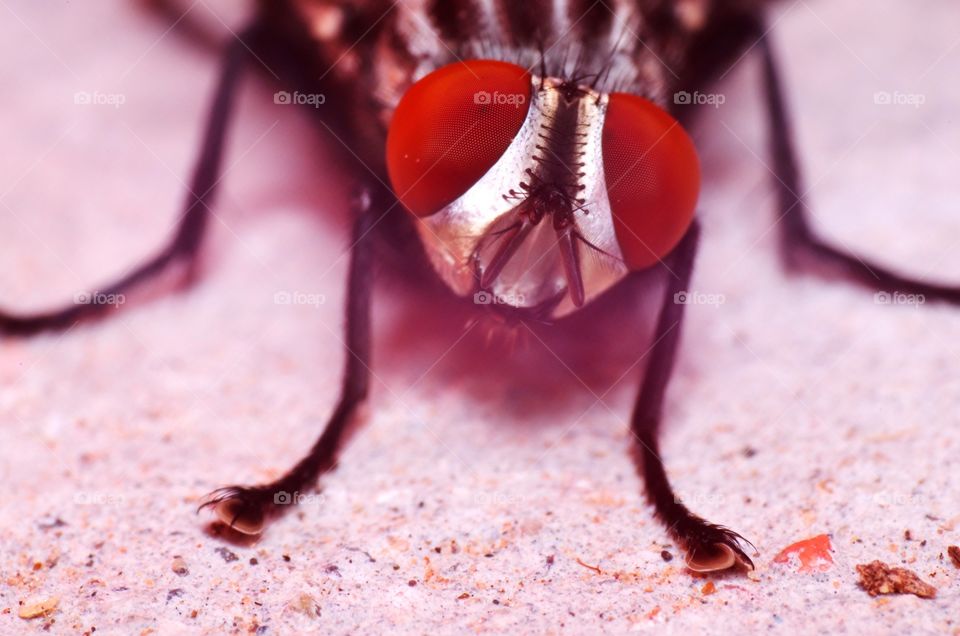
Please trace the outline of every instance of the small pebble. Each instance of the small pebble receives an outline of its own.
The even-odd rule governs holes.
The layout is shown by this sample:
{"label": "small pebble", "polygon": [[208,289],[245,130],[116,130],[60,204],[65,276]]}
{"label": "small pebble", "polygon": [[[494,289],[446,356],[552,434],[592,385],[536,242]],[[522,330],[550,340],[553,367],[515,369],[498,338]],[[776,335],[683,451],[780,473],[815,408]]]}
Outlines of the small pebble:
{"label": "small pebble", "polygon": [[904,568],[896,568],[876,560],[868,564],[857,565],[856,569],[860,577],[860,585],[869,595],[874,596],[892,594],[912,594],[922,598],[934,598],[936,594],[936,588],[924,582],[913,572]]}
{"label": "small pebble", "polygon": [[185,576],[189,574],[189,570],[185,561],[181,556],[175,555],[172,562],[171,567],[172,571],[179,576]]}
{"label": "small pebble", "polygon": [[20,618],[29,619],[45,616],[53,612],[59,604],[59,597],[51,596],[53,597],[32,597],[21,603],[18,614]]}
{"label": "small pebble", "polygon": [[953,545],[947,547],[947,552],[952,562],[955,567],[960,568],[960,547]]}

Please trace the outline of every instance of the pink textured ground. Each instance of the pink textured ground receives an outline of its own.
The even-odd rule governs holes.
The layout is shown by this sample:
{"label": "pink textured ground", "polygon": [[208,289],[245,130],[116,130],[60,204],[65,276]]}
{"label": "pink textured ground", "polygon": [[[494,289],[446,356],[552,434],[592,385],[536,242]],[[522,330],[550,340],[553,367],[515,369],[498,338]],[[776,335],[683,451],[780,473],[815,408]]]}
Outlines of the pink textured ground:
{"label": "pink textured ground", "polygon": [[[186,294],[161,295],[97,326],[0,345],[0,632],[192,633],[317,631],[325,633],[594,632],[781,631],[785,633],[958,633],[960,573],[945,556],[947,545],[959,543],[960,322],[955,308],[880,305],[869,292],[843,284],[784,277],[777,264],[754,61],[746,60],[727,77],[724,106],[708,113],[696,135],[709,181],[702,201],[707,236],[695,289],[725,296],[722,306],[692,306],[677,377],[670,390],[664,456],[679,489],[704,516],[736,528],[759,547],[757,575],[692,576],[660,551],[679,556],[645,506],[629,457],[626,424],[638,358],[620,342],[610,352],[611,323],[578,330],[588,350],[533,339],[513,363],[475,350],[478,333],[460,341],[462,318],[443,320],[444,302],[383,285],[379,295],[377,373],[368,425],[353,440],[322,494],[274,526],[255,546],[227,545],[205,531],[207,519],[192,514],[202,494],[219,485],[274,477],[311,442],[334,399],[340,366],[344,181],[321,151],[327,143],[297,111],[274,106],[266,86],[253,82],[244,94],[201,283]],[[161,37],[166,27],[119,0],[48,7],[26,0],[0,1],[4,98],[0,123],[0,297],[4,306],[39,309],[95,286],[160,244],[177,215],[215,71],[214,60],[173,36]],[[922,275],[960,282],[960,180],[959,6],[949,0],[878,3],[788,1],[772,32],[782,52],[817,224],[835,240]],[[937,599],[868,596],[857,587],[855,565],[877,559],[910,568],[938,589]],[[833,564],[773,561],[786,546],[823,533],[830,535]],[[324,295],[317,307],[274,304],[282,290]],[[46,617],[20,619],[21,603],[56,598],[57,605]],[[925,96],[921,106],[875,104],[876,91]],[[124,96],[121,106],[74,104],[77,91]]]}

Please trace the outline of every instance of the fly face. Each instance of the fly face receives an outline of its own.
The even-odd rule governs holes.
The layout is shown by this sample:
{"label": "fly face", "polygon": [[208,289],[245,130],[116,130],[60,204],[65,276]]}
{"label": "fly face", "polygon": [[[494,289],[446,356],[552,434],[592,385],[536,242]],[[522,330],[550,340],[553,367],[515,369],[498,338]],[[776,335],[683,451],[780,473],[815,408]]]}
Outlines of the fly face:
{"label": "fly face", "polygon": [[[386,176],[399,202],[418,218],[417,228],[433,268],[455,293],[541,317],[560,317],[584,306],[632,271],[657,265],[678,243],[691,223],[699,189],[699,168],[692,142],[664,108],[678,78],[668,69],[683,68],[688,41],[701,29],[709,1],[695,0],[674,5],[651,2],[481,2],[446,0],[406,0],[400,3],[357,3],[378,27],[379,35],[340,39],[324,36],[330,13],[342,14],[345,8],[328,0],[295,0],[323,55],[337,61],[326,71],[359,85],[353,117],[362,118],[362,101],[372,95],[377,118],[353,123],[359,134],[385,140]],[[374,156],[368,164],[380,166],[383,158]],[[369,26],[349,31],[367,35]]]}
{"label": "fly face", "polygon": [[692,142],[676,121],[652,102],[628,93],[603,93],[565,78],[536,76],[516,64],[489,60],[472,60],[443,66],[410,87],[394,111],[387,139],[387,167],[398,200],[419,218],[418,230],[436,271],[458,295],[474,294],[478,302],[507,305],[532,315],[558,317],[580,308],[634,270],[654,265],[674,248],[691,224],[699,188],[699,168]]}

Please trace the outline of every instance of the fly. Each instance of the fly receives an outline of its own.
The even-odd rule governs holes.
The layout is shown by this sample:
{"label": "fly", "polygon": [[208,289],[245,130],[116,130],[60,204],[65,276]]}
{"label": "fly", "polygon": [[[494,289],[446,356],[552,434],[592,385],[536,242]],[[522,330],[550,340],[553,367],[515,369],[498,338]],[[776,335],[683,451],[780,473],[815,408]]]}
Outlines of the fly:
{"label": "fly", "polygon": [[[357,181],[346,307],[346,362],[340,399],[313,448],[280,478],[270,483],[219,488],[204,502],[222,522],[241,533],[258,534],[295,500],[289,495],[315,487],[321,475],[335,466],[346,429],[370,391],[373,234],[416,234],[436,275],[457,295],[498,299],[479,308],[511,321],[556,321],[589,308],[598,296],[649,269],[662,270],[666,287],[631,420],[634,456],[649,502],[673,539],[685,550],[687,567],[698,572],[753,567],[746,540],[733,531],[705,520],[687,507],[671,485],[658,448],[664,397],[675,362],[685,305],[677,300],[689,287],[700,235],[696,214],[701,175],[696,150],[685,130],[696,109],[678,97],[707,87],[746,54],[759,55],[783,256],[792,269],[812,261],[833,266],[875,290],[960,303],[960,289],[915,281],[824,242],[809,226],[788,114],[763,14],[773,0],[359,0],[349,3],[326,0],[260,0],[250,24],[227,49],[182,219],[169,245],[127,275],[102,288],[104,294],[127,294],[174,266],[191,266],[199,254],[215,192],[236,90],[244,69],[265,66],[279,79],[283,93],[339,96],[312,110],[320,124],[346,142],[345,157]],[[0,333],[16,337],[65,329],[79,321],[104,317],[105,305],[89,302],[33,315],[0,314]]]}

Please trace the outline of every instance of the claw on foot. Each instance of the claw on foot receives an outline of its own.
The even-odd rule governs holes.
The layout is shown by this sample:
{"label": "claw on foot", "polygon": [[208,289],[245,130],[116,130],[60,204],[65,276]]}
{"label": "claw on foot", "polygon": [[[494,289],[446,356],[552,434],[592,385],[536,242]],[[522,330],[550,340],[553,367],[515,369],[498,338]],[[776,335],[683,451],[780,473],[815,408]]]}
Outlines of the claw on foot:
{"label": "claw on foot", "polygon": [[687,567],[691,570],[697,572],[710,572],[724,570],[734,566],[737,562],[737,556],[733,550],[728,546],[724,544],[713,544],[710,549],[696,549],[688,553],[685,560]]}
{"label": "claw on foot", "polygon": [[219,520],[229,527],[243,534],[250,535],[257,535],[263,532],[266,521],[268,507],[270,503],[265,497],[265,493],[250,488],[236,487],[227,487],[212,492],[201,505],[198,511],[210,506]]}
{"label": "claw on foot", "polygon": [[751,543],[738,534],[720,526],[708,525],[682,542],[686,550],[685,563],[689,569],[696,572],[711,572],[724,570],[738,566],[752,571],[755,566],[750,558],[740,546],[744,544],[753,547]]}

